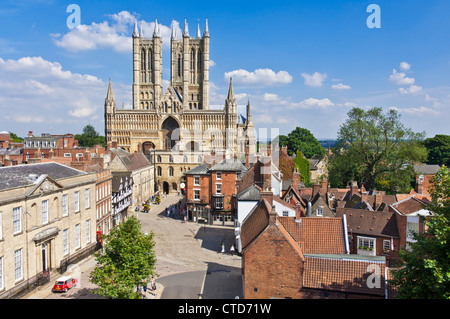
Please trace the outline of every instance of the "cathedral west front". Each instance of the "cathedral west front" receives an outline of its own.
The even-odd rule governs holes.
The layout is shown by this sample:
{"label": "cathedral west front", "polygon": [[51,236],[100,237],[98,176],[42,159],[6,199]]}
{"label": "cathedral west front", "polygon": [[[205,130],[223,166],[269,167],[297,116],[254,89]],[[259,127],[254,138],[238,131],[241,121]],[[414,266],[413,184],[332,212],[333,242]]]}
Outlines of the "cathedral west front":
{"label": "cathedral west front", "polygon": [[198,24],[195,36],[190,36],[186,19],[183,31],[179,36],[172,27],[170,50],[170,82],[164,93],[162,82],[162,40],[158,24],[156,22],[152,38],[144,37],[141,30],[139,31],[136,22],[132,37],[133,61],[132,109],[118,109],[110,80],[105,101],[105,133],[106,143],[117,142],[117,147],[131,153],[142,152],[147,155],[155,166],[155,190],[167,193],[179,191],[182,185],[184,173],[202,163],[206,155],[221,154],[226,158],[243,158],[246,144],[251,154],[256,153],[256,138],[255,129],[251,120],[250,101],[247,106],[247,113],[244,119],[238,117],[236,101],[231,78],[226,100],[222,109],[210,109],[209,98],[209,43],[210,37],[207,20],[202,34]]}

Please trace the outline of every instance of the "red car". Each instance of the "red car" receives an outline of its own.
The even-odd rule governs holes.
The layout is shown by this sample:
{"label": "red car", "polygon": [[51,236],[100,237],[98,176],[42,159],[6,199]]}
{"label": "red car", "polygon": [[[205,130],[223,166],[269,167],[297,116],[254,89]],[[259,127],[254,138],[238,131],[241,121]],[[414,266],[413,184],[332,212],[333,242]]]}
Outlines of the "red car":
{"label": "red car", "polygon": [[75,286],[77,282],[77,279],[68,276],[64,276],[59,278],[58,278],[55,283],[55,284],[52,289],[53,292],[67,292],[68,290],[69,289]]}

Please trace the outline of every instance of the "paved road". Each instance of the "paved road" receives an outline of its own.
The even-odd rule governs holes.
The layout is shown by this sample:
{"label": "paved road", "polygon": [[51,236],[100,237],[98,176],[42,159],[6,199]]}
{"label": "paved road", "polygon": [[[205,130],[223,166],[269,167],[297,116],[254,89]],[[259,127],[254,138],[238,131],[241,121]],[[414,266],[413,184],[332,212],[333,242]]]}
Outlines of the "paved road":
{"label": "paved road", "polygon": [[[138,218],[141,222],[143,232],[154,232],[155,250],[157,258],[156,271],[158,275],[156,281],[158,289],[154,295],[147,294],[149,298],[174,299],[231,299],[238,296],[242,299],[241,266],[241,256],[220,253],[222,241],[226,245],[227,252],[234,240],[234,229],[230,227],[208,226],[191,222],[184,223],[180,217],[167,217],[164,212],[165,208],[182,200],[180,196],[172,195],[163,199],[161,205],[152,205],[149,213],[139,213]],[[51,283],[25,296],[24,299],[102,299],[104,298],[89,292],[97,287],[88,280],[90,272],[96,264],[95,258],[91,257],[72,267],[70,272],[75,274],[80,281],[78,287],[72,289],[66,294],[51,293]]]}
{"label": "paved road", "polygon": [[241,257],[227,253],[221,253],[221,243],[224,242],[227,252],[234,241],[234,227],[211,226],[189,222],[184,223],[181,217],[167,217],[164,211],[166,207],[179,201],[181,197],[172,195],[165,198],[161,205],[153,205],[149,213],[139,213],[138,217],[141,222],[143,231],[153,232],[156,245],[155,250],[157,258],[157,265],[156,270],[160,277],[155,281],[165,288],[160,298],[178,299],[176,298],[196,299],[200,297],[206,299],[212,298],[216,299],[242,297],[241,288]]}

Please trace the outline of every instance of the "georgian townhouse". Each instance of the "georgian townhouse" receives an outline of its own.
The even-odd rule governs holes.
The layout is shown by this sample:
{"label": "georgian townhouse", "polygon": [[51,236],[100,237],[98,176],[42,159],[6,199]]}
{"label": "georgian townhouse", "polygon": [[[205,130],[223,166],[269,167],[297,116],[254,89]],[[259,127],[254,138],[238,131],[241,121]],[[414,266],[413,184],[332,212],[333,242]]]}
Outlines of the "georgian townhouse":
{"label": "georgian townhouse", "polygon": [[44,279],[48,280],[65,271],[70,264],[78,261],[94,251],[96,247],[95,175],[81,171],[56,163],[22,165],[0,168],[0,298],[11,298],[27,290],[31,285]]}

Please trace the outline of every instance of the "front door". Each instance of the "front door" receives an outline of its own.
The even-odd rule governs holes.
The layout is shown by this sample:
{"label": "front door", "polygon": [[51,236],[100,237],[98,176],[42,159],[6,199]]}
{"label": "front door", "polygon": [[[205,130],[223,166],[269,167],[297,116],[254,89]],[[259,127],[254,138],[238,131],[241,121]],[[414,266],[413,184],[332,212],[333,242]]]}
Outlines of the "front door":
{"label": "front door", "polygon": [[42,268],[43,272],[45,272],[47,271],[49,267],[48,258],[48,245],[46,242],[44,245],[43,243],[41,247],[42,253]]}

